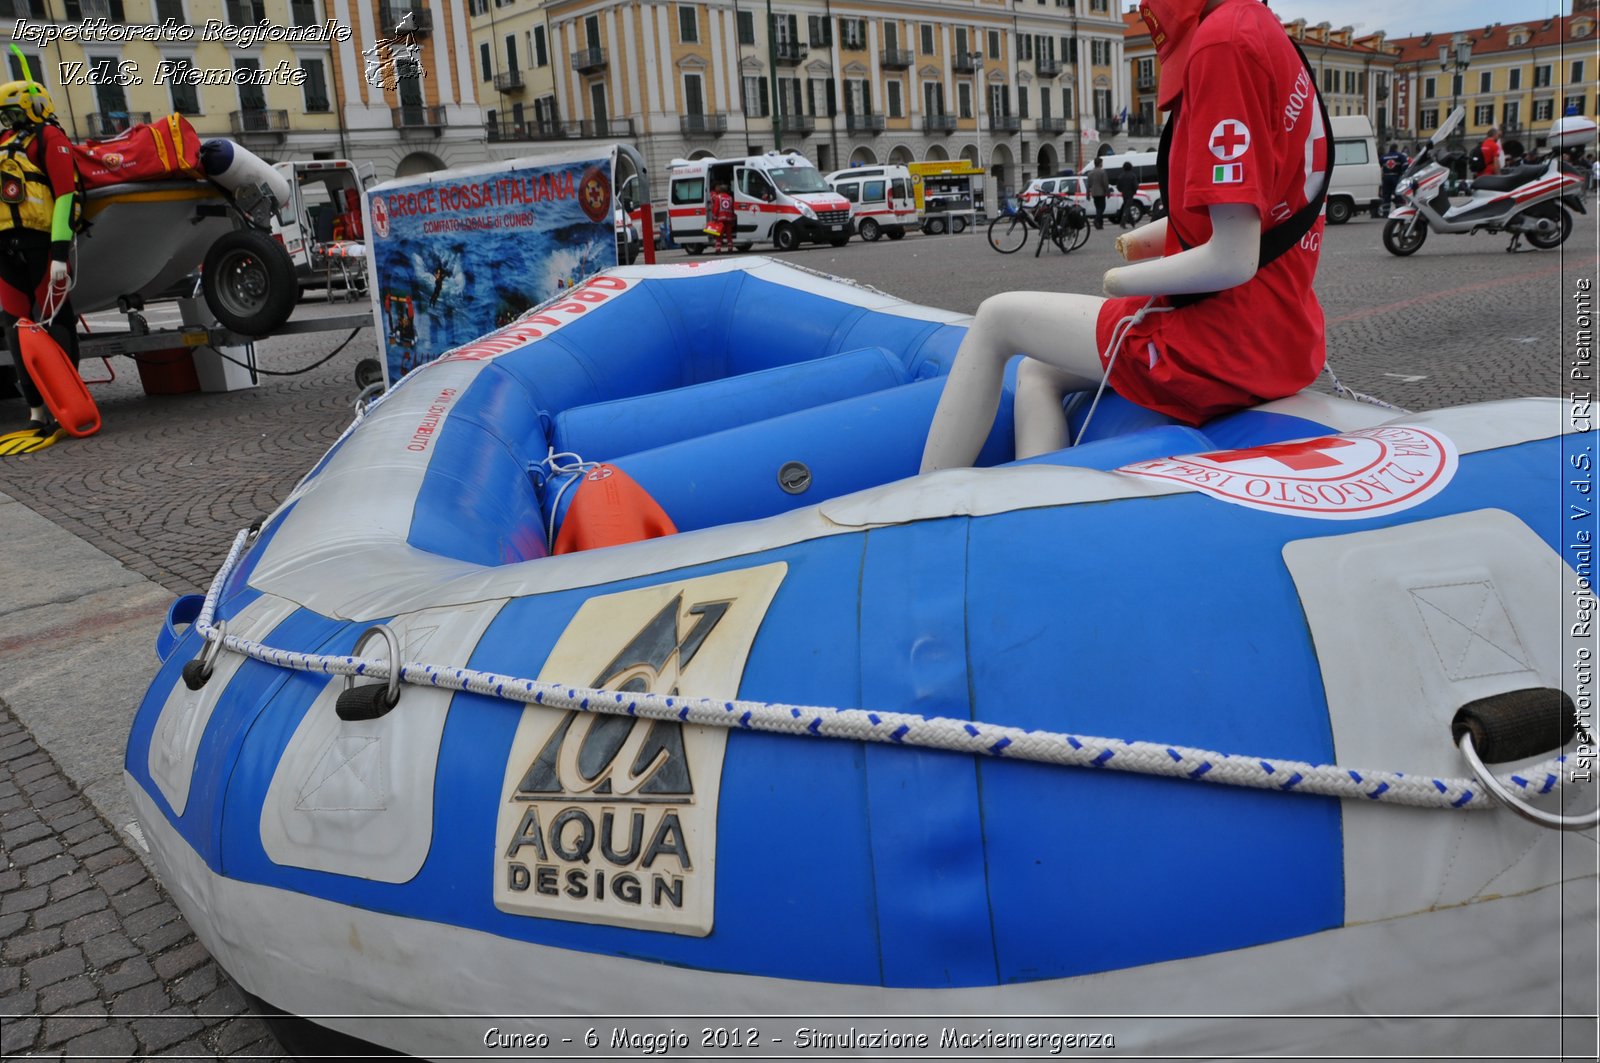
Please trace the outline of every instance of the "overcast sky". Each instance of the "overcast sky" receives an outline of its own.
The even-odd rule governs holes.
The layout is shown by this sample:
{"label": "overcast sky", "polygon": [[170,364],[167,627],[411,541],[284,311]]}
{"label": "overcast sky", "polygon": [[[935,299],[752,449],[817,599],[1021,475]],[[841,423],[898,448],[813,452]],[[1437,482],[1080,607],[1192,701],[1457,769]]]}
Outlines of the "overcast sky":
{"label": "overcast sky", "polygon": [[1516,12],[1516,17],[1526,20],[1569,13],[1570,5],[1566,0],[1414,0],[1410,3],[1399,3],[1394,0],[1270,0],[1270,5],[1286,22],[1302,16],[1312,25],[1326,21],[1336,28],[1352,24],[1360,34],[1382,29],[1392,37],[1414,36],[1431,31],[1450,31],[1486,26],[1497,21],[1510,21],[1508,9]]}

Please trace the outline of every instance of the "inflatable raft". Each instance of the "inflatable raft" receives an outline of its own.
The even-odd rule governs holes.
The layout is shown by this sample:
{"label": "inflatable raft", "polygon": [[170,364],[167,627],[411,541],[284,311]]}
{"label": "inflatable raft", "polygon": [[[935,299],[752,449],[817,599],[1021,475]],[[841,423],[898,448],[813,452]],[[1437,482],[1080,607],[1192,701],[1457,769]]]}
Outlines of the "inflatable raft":
{"label": "inflatable raft", "polygon": [[[613,270],[408,376],[361,417],[273,514],[239,540],[208,599],[179,601],[159,645],[164,661],[131,726],[126,775],[164,881],[206,945],[246,989],[279,1008],[420,1056],[481,1052],[488,1015],[504,1034],[582,1036],[563,1017],[626,1014],[635,1033],[700,1029],[677,1016],[969,1016],[972,1031],[1017,1028],[984,1016],[1078,1016],[1040,1029],[1111,1032],[1119,1049],[1231,1057],[1255,1051],[1481,1055],[1554,1050],[1562,1015],[1593,1004],[1595,904],[1593,794],[1565,779],[1593,759],[1561,606],[1577,576],[1562,555],[1563,406],[1530,399],[1405,415],[1310,392],[1192,429],[1105,398],[1078,447],[1013,462],[1009,392],[978,468],[916,476],[928,425],[967,319],[761,258]],[[552,554],[580,521],[627,542]],[[1573,821],[1554,831],[1513,814],[1484,788]],[[762,1019],[776,1054],[799,1050],[798,1022]]]}

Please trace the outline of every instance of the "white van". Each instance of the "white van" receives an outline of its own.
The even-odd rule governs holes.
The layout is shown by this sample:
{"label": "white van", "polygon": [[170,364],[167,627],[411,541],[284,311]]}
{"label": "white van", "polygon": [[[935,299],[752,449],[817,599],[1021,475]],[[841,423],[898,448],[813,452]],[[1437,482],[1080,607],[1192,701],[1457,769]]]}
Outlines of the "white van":
{"label": "white van", "polygon": [[812,162],[800,154],[769,152],[764,155],[728,160],[713,159],[673,160],[669,171],[669,212],[673,240],[691,255],[699,255],[712,241],[703,231],[708,223],[708,203],[715,184],[726,182],[735,200],[737,250],[748,250],[753,243],[770,240],[778,250],[791,250],[803,242],[824,242],[843,247],[853,231],[849,203],[830,188]]}
{"label": "white van", "polygon": [[905,166],[862,166],[830,173],[826,179],[829,185],[850,203],[855,229],[864,241],[874,242],[885,234],[892,240],[902,239],[908,229],[920,228],[911,173]]}
{"label": "white van", "polygon": [[1376,218],[1380,205],[1382,172],[1376,139],[1370,119],[1365,115],[1331,116],[1334,166],[1325,207],[1325,219],[1328,224],[1343,224],[1358,211],[1368,211]]}
{"label": "white van", "polygon": [[361,230],[361,198],[364,187],[375,179],[375,169],[369,162],[359,167],[347,160],[283,161],[272,165],[289,182],[290,203],[273,222],[272,232],[281,242],[293,262],[302,288],[318,284],[363,287],[366,279],[365,262],[350,262],[348,258],[364,256],[364,235]]}

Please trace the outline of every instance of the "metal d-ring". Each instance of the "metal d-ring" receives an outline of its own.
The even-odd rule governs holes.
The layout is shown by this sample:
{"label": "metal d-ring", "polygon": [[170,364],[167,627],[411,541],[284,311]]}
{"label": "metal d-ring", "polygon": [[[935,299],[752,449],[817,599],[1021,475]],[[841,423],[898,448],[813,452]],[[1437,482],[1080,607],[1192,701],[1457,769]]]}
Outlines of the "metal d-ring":
{"label": "metal d-ring", "polygon": [[207,639],[199,656],[184,663],[181,674],[184,684],[192,691],[199,691],[213,675],[214,666],[222,648],[222,643],[226,636],[226,621],[219,620],[214,624],[216,636],[214,640]]}
{"label": "metal d-ring", "polygon": [[1462,733],[1457,745],[1481,785],[1502,804],[1521,817],[1542,826],[1557,830],[1578,831],[1590,829],[1600,824],[1600,808],[1582,816],[1569,816],[1547,812],[1529,805],[1495,778],[1477,754],[1471,733]]}
{"label": "metal d-ring", "polygon": [[[361,634],[352,650],[352,656],[359,656],[363,647],[374,634],[380,634],[386,642],[389,651],[390,671],[385,699],[386,705],[391,708],[398,703],[400,694],[401,648],[398,637],[390,627],[384,624],[378,624],[370,627]],[[355,676],[346,676],[345,690],[349,691],[355,687]]]}

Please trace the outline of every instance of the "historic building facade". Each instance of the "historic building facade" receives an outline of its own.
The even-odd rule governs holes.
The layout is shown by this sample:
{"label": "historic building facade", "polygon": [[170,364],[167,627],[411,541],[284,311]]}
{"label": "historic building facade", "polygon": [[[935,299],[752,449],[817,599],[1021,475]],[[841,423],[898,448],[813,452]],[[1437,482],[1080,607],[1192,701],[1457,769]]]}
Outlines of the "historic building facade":
{"label": "historic building facade", "polygon": [[989,197],[1019,189],[1027,179],[1078,164],[1083,130],[1092,127],[1106,137],[1118,135],[1127,98],[1122,51],[1122,19],[1112,0],[776,0],[770,5],[743,0],[678,3],[662,0],[471,0],[475,76],[495,151],[503,156],[528,150],[523,141],[595,136],[634,141],[659,179],[675,157],[737,156],[777,149],[801,151],[825,172],[854,164],[967,158],[989,171]]}

